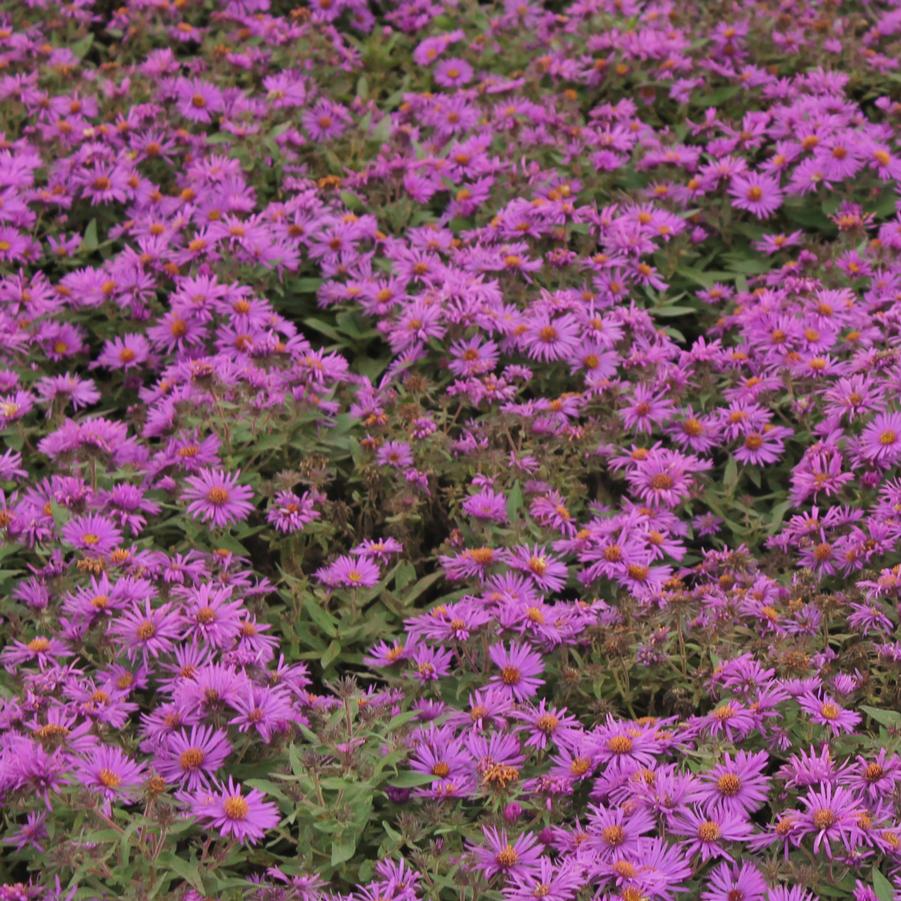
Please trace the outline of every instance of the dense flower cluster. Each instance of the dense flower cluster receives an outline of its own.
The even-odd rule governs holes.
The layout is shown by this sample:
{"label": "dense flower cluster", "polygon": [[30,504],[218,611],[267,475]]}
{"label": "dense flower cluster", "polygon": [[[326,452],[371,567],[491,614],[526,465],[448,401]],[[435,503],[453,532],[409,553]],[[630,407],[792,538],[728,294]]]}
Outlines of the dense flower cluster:
{"label": "dense flower cluster", "polygon": [[0,837],[0,899],[253,898],[263,901],[413,901],[417,899],[807,901],[823,896],[888,901],[901,895],[901,233],[898,144],[901,12],[898,2],[591,0],[510,3],[226,0],[209,4],[30,0],[0,12]]}

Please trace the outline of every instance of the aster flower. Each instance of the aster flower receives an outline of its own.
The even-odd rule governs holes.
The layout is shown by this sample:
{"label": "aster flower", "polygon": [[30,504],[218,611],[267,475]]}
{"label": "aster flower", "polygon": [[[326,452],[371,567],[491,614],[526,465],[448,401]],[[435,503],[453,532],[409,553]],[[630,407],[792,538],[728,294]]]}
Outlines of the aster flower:
{"label": "aster flower", "polygon": [[440,61],[434,71],[435,81],[443,87],[461,87],[471,80],[473,73],[473,69],[465,60],[455,58]]}
{"label": "aster flower", "polygon": [[377,564],[367,557],[354,557],[342,555],[331,564],[317,571],[316,575],[322,583],[332,588],[344,587],[356,589],[369,588],[377,584],[382,576]]}
{"label": "aster flower", "polygon": [[222,528],[247,518],[254,508],[250,500],[254,493],[249,486],[237,484],[241,472],[227,473],[221,469],[212,469],[204,468],[195,476],[189,476],[185,481],[186,488],[181,495],[181,499],[188,502],[187,512],[193,517],[208,523],[217,528]]}
{"label": "aster flower", "polygon": [[861,715],[842,707],[832,698],[827,694],[819,695],[809,692],[798,698],[799,705],[810,717],[813,723],[827,727],[834,736],[846,732],[853,732],[861,720]]}
{"label": "aster flower", "polygon": [[739,814],[720,812],[705,813],[695,808],[674,817],[672,832],[676,835],[685,836],[689,839],[682,844],[687,854],[698,854],[703,862],[713,858],[723,857],[730,861],[734,860],[725,848],[728,843],[745,841],[752,835],[753,829],[743,813]]}
{"label": "aster flower", "polygon": [[144,767],[128,758],[120,749],[106,745],[101,745],[79,763],[76,770],[76,775],[80,783],[90,790],[97,792],[107,801],[128,801],[132,800],[144,781]]}
{"label": "aster flower", "polygon": [[885,467],[889,467],[901,461],[901,413],[880,413],[866,426],[861,435],[861,453],[866,460],[874,462]]}
{"label": "aster flower", "polygon": [[232,600],[232,590],[228,588],[217,588],[206,583],[195,588],[181,589],[179,593],[184,597],[185,604],[181,612],[186,629],[182,637],[201,642],[215,648],[228,648],[232,646],[239,635],[243,604],[240,599]]}
{"label": "aster flower", "polygon": [[826,785],[818,790],[811,789],[800,800],[804,812],[798,820],[798,836],[814,835],[813,850],[817,854],[821,849],[828,859],[833,857],[833,843],[838,843],[847,851],[851,851],[863,838],[860,826],[860,817],[864,810],[860,802],[852,792],[845,788]]}
{"label": "aster flower", "polygon": [[288,490],[277,493],[275,498],[267,513],[267,521],[279,531],[288,534],[298,532],[311,522],[319,518],[320,514],[315,508],[315,500],[311,492],[305,492],[301,497]]}
{"label": "aster flower", "polygon": [[758,868],[751,863],[735,864],[725,862],[718,865],[712,872],[700,897],[702,901],[735,901],[740,898],[744,901],[765,901],[772,896],[768,894],[768,885]]}
{"label": "aster flower", "polygon": [[466,514],[476,519],[502,524],[507,522],[507,500],[505,496],[489,488],[483,488],[479,493],[469,496],[462,503],[461,508]]}
{"label": "aster flower", "polygon": [[782,205],[783,195],[780,189],[778,180],[772,176],[753,173],[733,175],[729,191],[734,208],[750,211],[755,216],[762,219],[770,216]]}
{"label": "aster flower", "polygon": [[751,814],[767,800],[769,781],[763,772],[768,763],[768,756],[765,751],[752,754],[739,750],[735,755],[725,754],[723,761],[702,778],[705,788],[702,800],[712,809],[722,809],[734,814]]}
{"label": "aster flower", "polygon": [[527,873],[512,873],[509,881],[503,892],[504,901],[535,901],[540,898],[549,901],[571,901],[582,887],[585,879],[582,867],[579,862],[567,858],[556,864],[545,857],[540,857],[538,871]]}
{"label": "aster flower", "polygon": [[224,731],[206,726],[193,726],[190,731],[182,730],[169,736],[163,746],[159,748],[154,757],[154,767],[168,781],[184,785],[190,792],[210,785],[212,776],[224,763],[231,752],[231,746]]}
{"label": "aster flower", "polygon": [[215,784],[211,791],[201,790],[187,797],[189,814],[199,819],[206,828],[215,828],[224,836],[246,844],[255,844],[263,838],[266,832],[276,827],[281,819],[275,803],[266,801],[264,793],[256,789],[246,790],[229,776],[227,784]]}
{"label": "aster flower", "polygon": [[520,546],[512,549],[504,554],[504,559],[507,564],[515,569],[527,573],[534,582],[541,590],[550,592],[557,591],[563,588],[568,574],[567,566],[551,555],[543,548],[539,546]]}
{"label": "aster flower", "polygon": [[509,881],[515,878],[530,878],[540,871],[541,852],[536,837],[530,833],[522,833],[511,841],[508,837],[506,830],[498,830],[492,827],[482,827],[484,844],[469,844],[469,850],[473,855],[476,868],[488,879],[501,874]]}
{"label": "aster flower", "polygon": [[143,603],[114,620],[108,627],[108,635],[118,640],[126,650],[129,660],[135,660],[139,654],[146,660],[155,657],[170,650],[182,632],[183,620],[180,614],[174,610],[172,604],[164,604],[157,608],[152,608],[149,598],[145,598]]}
{"label": "aster flower", "polygon": [[543,681],[539,676],[545,670],[541,656],[530,649],[526,644],[511,643],[509,648],[502,644],[492,645],[488,651],[490,659],[499,671],[490,678],[489,684],[513,699],[520,701],[535,695]]}
{"label": "aster flower", "polygon": [[101,555],[108,554],[122,542],[122,533],[108,518],[98,515],[86,515],[73,518],[63,526],[62,533],[63,540],[74,547],[86,553]]}

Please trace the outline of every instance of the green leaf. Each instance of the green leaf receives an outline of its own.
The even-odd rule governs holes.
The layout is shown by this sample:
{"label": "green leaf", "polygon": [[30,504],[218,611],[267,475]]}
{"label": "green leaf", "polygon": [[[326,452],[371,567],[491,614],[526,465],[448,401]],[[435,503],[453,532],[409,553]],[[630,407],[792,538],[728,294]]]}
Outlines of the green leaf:
{"label": "green leaf", "polygon": [[333,638],[337,636],[338,621],[326,610],[320,605],[317,598],[311,594],[305,594],[303,601],[303,606],[312,619],[329,637]]}
{"label": "green leaf", "polygon": [[508,517],[511,521],[515,521],[519,512],[524,507],[524,501],[522,489],[520,482],[516,481],[513,486],[508,495],[507,502],[507,511]]}
{"label": "green leaf", "polygon": [[861,705],[861,709],[865,711],[873,720],[889,728],[901,726],[901,712],[890,710]]}
{"label": "green leaf", "polygon": [[167,851],[160,854],[158,858],[159,865],[170,870],[202,894],[206,892],[198,869],[197,862],[184,860],[172,852]]}
{"label": "green leaf", "polygon": [[771,513],[767,531],[769,535],[775,534],[778,530],[784,518],[785,514],[791,506],[791,501],[787,500],[774,506]]}
{"label": "green leaf", "polygon": [[352,858],[356,849],[357,839],[355,835],[345,833],[333,839],[331,855],[331,865],[336,866]]}
{"label": "green leaf", "polygon": [[690,315],[696,315],[697,311],[693,307],[676,305],[668,305],[666,306],[657,307],[652,310],[653,314],[662,317],[669,318]]}
{"label": "green leaf", "polygon": [[81,61],[89,52],[94,42],[94,33],[89,33],[89,34],[71,46],[70,51]]}
{"label": "green leaf", "polygon": [[723,483],[727,493],[730,497],[733,496],[739,480],[738,468],[736,459],[731,455],[726,464],[724,471]]}
{"label": "green leaf", "polygon": [[86,228],[80,250],[80,252],[87,253],[94,252],[99,246],[97,219],[92,219]]}
{"label": "green leaf", "polygon": [[408,592],[403,595],[403,601],[406,606],[412,605],[430,586],[443,577],[443,570],[438,570],[428,574],[417,581]]}
{"label": "green leaf", "polygon": [[323,654],[321,660],[322,669],[327,669],[337,658],[343,649],[338,639],[332,640]]}
{"label": "green leaf", "polygon": [[878,868],[874,866],[872,872],[872,877],[873,889],[880,901],[894,901],[895,897],[894,889],[892,885],[889,881],[881,872]]}
{"label": "green leaf", "polygon": [[408,788],[417,787],[432,783],[436,777],[430,774],[411,771],[407,771],[392,777],[388,780],[391,787],[404,788]]}
{"label": "green leaf", "polygon": [[344,338],[336,328],[332,325],[312,317],[306,317],[302,320],[302,324],[317,331],[331,339],[339,345],[344,343]]}

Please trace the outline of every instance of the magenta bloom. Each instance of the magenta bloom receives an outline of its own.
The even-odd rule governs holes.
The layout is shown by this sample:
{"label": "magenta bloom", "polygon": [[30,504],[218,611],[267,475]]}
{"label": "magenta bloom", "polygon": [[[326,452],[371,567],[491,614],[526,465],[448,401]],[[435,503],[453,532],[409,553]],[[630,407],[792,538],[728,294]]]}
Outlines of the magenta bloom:
{"label": "magenta bloom", "polygon": [[107,341],[102,352],[93,365],[97,367],[102,367],[114,370],[127,370],[137,368],[144,364],[148,359],[150,352],[149,342],[140,334],[132,334]]}
{"label": "magenta bloom", "polygon": [[762,751],[754,754],[739,750],[733,758],[731,754],[725,753],[723,763],[718,765],[702,778],[705,784],[702,799],[710,810],[722,810],[736,814],[748,814],[757,810],[768,798],[769,779],[763,774],[769,760],[767,753]]}
{"label": "magenta bloom", "polygon": [[884,466],[893,466],[901,460],[901,413],[883,413],[876,416],[873,420],[864,430],[861,436],[861,452],[864,458]]}
{"label": "magenta bloom", "polygon": [[204,468],[195,476],[189,476],[186,480],[186,487],[181,496],[182,500],[189,501],[187,512],[195,518],[211,524],[217,528],[222,528],[233,523],[247,518],[254,508],[250,500],[253,494],[252,489],[248,486],[238,484],[239,472],[227,473],[221,469]]}
{"label": "magenta bloom", "polygon": [[521,879],[537,872],[540,868],[541,852],[537,839],[530,833],[523,833],[511,842],[505,829],[499,831],[492,827],[482,827],[485,843],[481,845],[470,845],[469,848],[475,858],[475,865],[489,879],[498,874],[502,874],[509,878]]}
{"label": "magenta bloom", "polygon": [[102,555],[107,554],[118,546],[122,539],[122,533],[110,520],[105,517],[97,515],[89,515],[72,518],[62,529],[62,536],[64,541],[82,551],[93,554]]}
{"label": "magenta bloom", "polygon": [[729,843],[747,840],[753,834],[753,827],[744,815],[731,814],[725,812],[705,813],[695,808],[687,811],[675,817],[672,828],[673,834],[687,837],[684,847],[687,853],[691,855],[698,854],[702,861],[720,857],[731,861],[732,858],[725,846]]}
{"label": "magenta bloom", "polygon": [[169,651],[183,631],[183,617],[173,609],[172,604],[165,604],[155,609],[151,608],[150,600],[146,599],[143,605],[137,605],[131,610],[112,622],[108,628],[107,634],[121,643],[131,661],[142,655],[145,661]]}
{"label": "magenta bloom", "polygon": [[439,63],[435,68],[435,81],[443,87],[458,87],[466,84],[471,80],[473,73],[472,67],[464,60],[457,58],[450,58]]}
{"label": "magenta bloom", "polygon": [[80,783],[91,790],[99,793],[108,801],[128,801],[133,799],[144,778],[144,768],[130,759],[118,748],[100,744],[90,755],[77,766],[76,774]]}
{"label": "magenta bloom", "polygon": [[274,803],[266,801],[264,793],[254,788],[245,793],[243,788],[229,777],[227,784],[216,785],[212,794],[201,790],[190,799],[190,813],[201,821],[204,826],[218,829],[223,836],[233,838],[238,841],[253,844],[261,840],[267,831],[277,826],[280,819],[278,809]]}
{"label": "magenta bloom", "polygon": [[801,707],[810,717],[813,722],[829,729],[833,735],[853,732],[861,720],[861,716],[853,711],[844,708],[837,704],[834,699],[827,694],[821,696],[810,691],[798,698],[798,702]]}
{"label": "magenta bloom", "polygon": [[363,556],[352,557],[347,555],[342,555],[331,564],[317,571],[316,575],[322,583],[332,588],[344,587],[349,588],[368,588],[376,585],[381,577],[379,566],[371,559]]}
{"label": "magenta bloom", "polygon": [[286,534],[298,532],[306,525],[319,517],[319,512],[315,508],[315,502],[309,491],[300,496],[291,491],[281,491],[276,496],[267,513],[267,521],[279,531]]}
{"label": "magenta bloom", "polygon": [[849,851],[859,844],[864,835],[861,829],[861,816],[865,811],[855,795],[848,789],[827,784],[818,790],[811,789],[801,800],[804,811],[799,824],[798,834],[802,836],[811,834],[815,836],[812,849],[816,854],[821,848],[827,857],[832,858],[832,842],[837,842]]}
{"label": "magenta bloom", "polygon": [[381,465],[397,468],[405,468],[413,465],[413,456],[409,444],[405,442],[393,441],[388,441],[379,448],[376,455],[376,462]]}
{"label": "magenta bloom", "polygon": [[649,451],[644,459],[638,461],[626,476],[633,491],[646,503],[652,506],[673,507],[690,494],[693,486],[692,473],[710,468],[709,462],[703,461],[696,457],[665,449],[660,448]]}
{"label": "magenta bloom", "polygon": [[235,642],[239,634],[244,606],[240,599],[232,600],[232,591],[228,588],[217,588],[205,582],[196,588],[184,591],[187,603],[182,612],[187,625],[187,632],[182,638],[192,638],[215,648],[230,648]]}
{"label": "magenta bloom", "polygon": [[718,865],[711,873],[706,883],[705,889],[701,895],[701,901],[734,901],[738,899],[745,901],[762,901],[768,897],[768,885],[762,874],[753,864],[747,863],[741,865],[725,862]]}
{"label": "magenta bloom", "polygon": [[159,773],[168,781],[184,785],[190,792],[209,784],[212,774],[222,766],[232,750],[225,731],[207,726],[193,726],[189,734],[185,729],[170,735],[164,747],[158,751],[154,759],[154,764]]}
{"label": "magenta bloom", "polygon": [[568,569],[566,565],[547,553],[545,549],[539,546],[521,546],[512,549],[504,554],[504,558],[508,565],[529,575],[538,588],[544,591],[553,592],[562,589],[565,584],[568,574]]}
{"label": "magenta bloom", "polygon": [[522,701],[535,695],[543,680],[538,678],[544,671],[542,657],[526,645],[512,642],[509,648],[502,644],[492,645],[489,649],[489,657],[499,671],[491,677],[489,684],[506,693],[508,697],[517,701]]}
{"label": "magenta bloom", "polygon": [[751,212],[755,217],[763,219],[773,214],[782,204],[783,196],[778,179],[772,176],[753,173],[739,174],[732,178],[729,192],[732,199],[732,204],[735,208]]}
{"label": "magenta bloom", "polygon": [[507,501],[505,496],[489,488],[485,488],[481,491],[466,498],[461,505],[461,509],[470,516],[476,519],[493,522],[500,524],[507,523]]}

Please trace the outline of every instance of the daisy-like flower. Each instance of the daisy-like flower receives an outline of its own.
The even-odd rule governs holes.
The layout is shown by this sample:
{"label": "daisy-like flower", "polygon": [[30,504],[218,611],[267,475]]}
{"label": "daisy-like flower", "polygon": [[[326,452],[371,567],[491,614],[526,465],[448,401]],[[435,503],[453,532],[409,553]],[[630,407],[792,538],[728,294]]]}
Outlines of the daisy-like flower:
{"label": "daisy-like flower", "polygon": [[729,861],[733,859],[724,846],[731,842],[742,842],[753,835],[753,828],[743,814],[732,814],[723,812],[707,813],[694,808],[674,817],[672,832],[676,835],[688,837],[684,847],[688,854],[698,854],[702,861],[722,857]]}
{"label": "daisy-like flower", "polygon": [[113,370],[128,370],[138,368],[146,362],[150,354],[150,346],[146,339],[141,334],[130,334],[107,341],[100,356],[91,364],[92,368],[103,367]]}
{"label": "daisy-like flower", "polygon": [[319,518],[319,512],[315,508],[315,500],[309,491],[300,496],[291,491],[278,492],[267,513],[267,521],[279,531],[286,534],[298,532],[311,522]]}
{"label": "daisy-like flower", "polygon": [[195,588],[180,590],[187,602],[181,613],[188,628],[182,638],[192,638],[215,648],[228,648],[233,645],[240,631],[243,603],[240,599],[232,600],[232,592],[230,588],[219,588],[205,583]]}
{"label": "daisy-like flower", "polygon": [[74,547],[86,553],[101,556],[107,554],[120,545],[122,538],[122,533],[108,518],[98,515],[87,515],[73,518],[62,528],[62,536],[64,541]]}
{"label": "daisy-like flower", "polygon": [[799,705],[810,717],[813,722],[829,729],[833,735],[853,732],[861,720],[861,715],[842,707],[828,694],[816,694],[812,692],[808,692],[798,698]]}
{"label": "daisy-like flower", "polygon": [[864,430],[860,438],[862,456],[867,460],[877,463],[885,467],[893,466],[901,460],[901,413],[883,413],[876,416],[873,420]]}
{"label": "daisy-like flower", "polygon": [[516,701],[522,701],[535,695],[543,680],[539,677],[544,671],[543,661],[541,655],[532,650],[526,645],[513,642],[508,648],[502,644],[495,644],[488,649],[489,657],[499,671],[490,677],[489,684]]}
{"label": "daisy-like flower", "polygon": [[217,528],[222,528],[233,523],[247,518],[254,508],[250,500],[253,495],[252,489],[248,486],[237,484],[241,472],[227,473],[221,469],[203,468],[194,476],[189,476],[186,480],[186,487],[181,496],[181,500],[190,502],[186,511],[193,517],[208,523]]}
{"label": "daisy-like flower", "polygon": [[467,61],[457,58],[450,58],[439,63],[434,70],[435,81],[443,87],[459,87],[469,82],[473,74],[473,69]]}
{"label": "daisy-like flower", "polygon": [[568,569],[566,565],[547,553],[545,549],[539,546],[520,546],[504,553],[504,561],[514,569],[527,573],[535,584],[543,591],[552,592],[561,590],[565,584],[568,573]]}
{"label": "daisy-like flower", "polygon": [[571,901],[585,883],[585,879],[582,866],[579,862],[571,859],[564,859],[556,864],[546,857],[540,857],[538,871],[512,874],[503,894],[505,901]]}
{"label": "daisy-like flower", "polygon": [[288,694],[284,689],[278,688],[272,689],[264,686],[250,685],[244,694],[237,696],[229,705],[239,714],[229,721],[229,725],[235,725],[240,732],[255,731],[265,743],[269,743],[276,732],[285,724],[296,720]]}
{"label": "daisy-like flower", "polygon": [[763,901],[768,898],[768,886],[766,880],[756,866],[750,863],[734,864],[723,862],[712,871],[700,897],[702,901],[753,901]]}
{"label": "daisy-like flower", "polygon": [[860,817],[865,811],[857,797],[848,789],[827,784],[818,789],[810,789],[806,795],[800,799],[804,811],[798,822],[798,836],[814,835],[813,850],[815,854],[822,850],[826,857],[831,858],[833,851],[833,841],[839,844],[847,851],[851,851],[864,838],[860,825]]}
{"label": "daisy-like flower", "polygon": [[715,767],[702,778],[704,785],[704,792],[701,799],[711,810],[721,809],[734,814],[748,814],[754,812],[766,801],[768,795],[769,779],[763,774],[768,762],[768,754],[763,751],[753,754],[739,750],[734,757],[726,752],[723,762]]}
{"label": "daisy-like flower", "polygon": [[733,176],[729,190],[733,207],[751,212],[755,217],[762,219],[768,218],[782,205],[783,194],[780,188],[778,179],[772,176],[753,173],[744,173]]}
{"label": "daisy-like flower", "polygon": [[142,607],[138,606],[113,621],[108,628],[107,634],[114,639],[124,648],[129,660],[134,660],[140,655],[146,661],[171,650],[182,632],[184,623],[181,615],[168,603],[153,610],[149,599],[145,599]]}
{"label": "daisy-like flower", "polygon": [[76,775],[79,782],[87,788],[102,795],[108,801],[131,801],[142,785],[144,778],[144,766],[134,762],[118,748],[102,744],[76,766]]}
{"label": "daisy-like flower", "polygon": [[688,496],[693,486],[691,472],[709,469],[711,464],[696,457],[682,454],[676,451],[660,448],[650,450],[644,460],[639,460],[627,474],[627,479],[633,491],[646,503],[652,506],[673,507]]}
{"label": "daisy-like flower", "polygon": [[184,785],[189,791],[208,786],[212,776],[224,763],[231,751],[231,747],[226,734],[223,730],[201,725],[192,727],[190,733],[182,730],[169,736],[164,746],[158,750],[154,758],[154,767],[167,781]]}
{"label": "daisy-like flower", "polygon": [[344,587],[349,588],[368,588],[377,584],[381,577],[379,566],[372,559],[362,556],[353,557],[348,555],[341,555],[332,564],[317,571],[316,576],[324,584],[332,588]]}
{"label": "daisy-like flower", "polygon": [[466,514],[476,519],[503,524],[507,522],[507,501],[506,497],[490,488],[484,488],[478,493],[468,497],[463,501],[461,508]]}
{"label": "daisy-like flower", "polygon": [[493,827],[482,827],[485,844],[470,844],[469,849],[475,858],[475,866],[489,879],[501,873],[509,879],[529,877],[540,871],[541,852],[537,839],[530,833],[523,833],[514,840],[509,839],[506,830],[498,830]]}
{"label": "daisy-like flower", "polygon": [[280,819],[278,809],[274,803],[266,801],[264,793],[254,788],[245,792],[244,788],[229,777],[227,784],[217,784],[211,792],[200,791],[188,799],[190,814],[198,818],[205,827],[217,829],[222,836],[233,838],[241,843],[254,844],[261,840],[267,831],[277,826]]}

